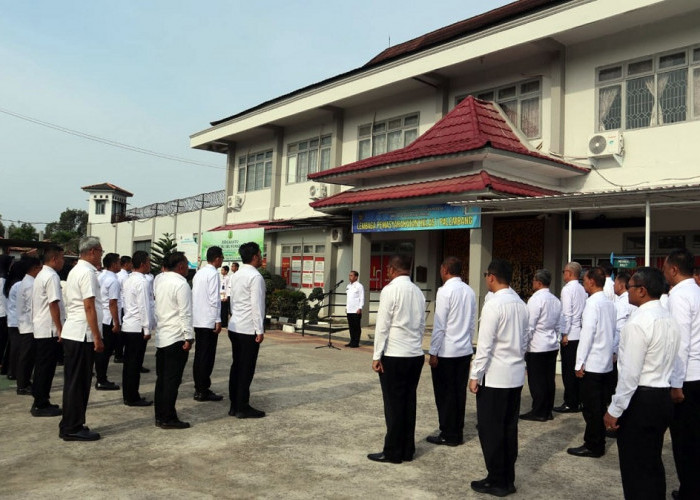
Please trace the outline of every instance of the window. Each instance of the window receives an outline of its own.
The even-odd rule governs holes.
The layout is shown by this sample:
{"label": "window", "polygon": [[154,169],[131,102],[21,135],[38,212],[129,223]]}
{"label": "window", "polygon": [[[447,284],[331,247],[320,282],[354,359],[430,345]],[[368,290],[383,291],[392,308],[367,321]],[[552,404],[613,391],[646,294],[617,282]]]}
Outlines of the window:
{"label": "window", "polygon": [[683,49],[598,69],[596,74],[598,131],[615,129],[637,129],[685,121],[692,118],[700,117],[700,49]]}
{"label": "window", "polygon": [[304,244],[296,244],[282,245],[281,250],[281,275],[289,286],[295,288],[304,288],[325,287],[325,245],[321,244]]}
{"label": "window", "polygon": [[95,214],[100,215],[104,215],[106,210],[106,200],[95,200]]}
{"label": "window", "polygon": [[418,136],[419,114],[415,113],[394,118],[388,120],[361,125],[358,132],[358,141],[359,145],[358,158],[362,159],[392,151],[403,148],[415,140]]}
{"label": "window", "polygon": [[308,174],[329,169],[331,162],[331,148],[332,138],[330,134],[322,137],[302,141],[287,145],[287,183],[291,183],[306,182]]}
{"label": "window", "polygon": [[238,192],[245,192],[259,190],[270,187],[271,183],[272,169],[272,150],[269,151],[240,156],[238,163]]}
{"label": "window", "polygon": [[133,246],[134,252],[139,251],[144,251],[150,254],[151,250],[151,240],[143,240],[139,241],[135,241],[133,242]]}
{"label": "window", "polygon": [[[497,102],[506,114],[511,122],[529,139],[540,137],[541,118],[541,79],[535,79],[511,84],[493,89],[484,90],[474,94],[477,99]],[[459,104],[466,96],[461,96],[456,99]]]}

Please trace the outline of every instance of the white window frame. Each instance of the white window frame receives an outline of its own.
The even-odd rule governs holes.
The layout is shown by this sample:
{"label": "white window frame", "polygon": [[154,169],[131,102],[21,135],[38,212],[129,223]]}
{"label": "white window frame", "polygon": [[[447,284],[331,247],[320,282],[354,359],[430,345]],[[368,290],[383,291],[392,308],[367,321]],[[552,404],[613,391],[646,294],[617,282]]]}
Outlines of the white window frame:
{"label": "white window frame", "polygon": [[98,199],[96,200],[95,201],[95,214],[98,215],[105,215],[106,211],[106,207],[107,201],[106,199]]}
{"label": "white window frame", "polygon": [[[360,160],[388,152],[397,150],[407,146],[417,139],[420,123],[420,112],[413,112],[403,115],[378,121],[363,124],[358,127],[358,160]],[[389,140],[391,135],[394,137],[393,142]]]}
{"label": "white window frame", "polygon": [[329,169],[331,166],[332,134],[324,135],[291,143],[287,145],[287,184],[307,182],[309,174]]}
{"label": "white window frame", "polygon": [[[238,159],[237,171],[238,175],[237,180],[237,193],[243,193],[251,191],[256,191],[269,188],[271,183],[273,164],[273,149],[239,156]],[[251,171],[254,175],[253,180],[249,183]]]}

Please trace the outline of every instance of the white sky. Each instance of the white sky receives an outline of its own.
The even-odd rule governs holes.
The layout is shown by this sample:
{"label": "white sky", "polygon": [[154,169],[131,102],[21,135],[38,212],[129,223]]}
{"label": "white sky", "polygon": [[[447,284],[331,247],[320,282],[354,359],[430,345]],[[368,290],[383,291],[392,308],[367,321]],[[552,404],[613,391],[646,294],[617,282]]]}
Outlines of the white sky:
{"label": "white sky", "polygon": [[[189,150],[189,135],[209,127],[209,121],[224,118],[286,93],[361,66],[390,45],[394,45],[510,2],[503,0],[443,0],[436,2],[393,0],[318,1],[160,0],[109,2],[98,0],[0,0],[0,213],[6,226],[13,220],[50,223],[66,208],[87,209],[87,195],[80,186],[109,181],[133,193],[131,207],[223,189],[225,155]],[[118,149],[25,121],[2,111],[8,111],[106,139],[219,167],[207,168]]]}

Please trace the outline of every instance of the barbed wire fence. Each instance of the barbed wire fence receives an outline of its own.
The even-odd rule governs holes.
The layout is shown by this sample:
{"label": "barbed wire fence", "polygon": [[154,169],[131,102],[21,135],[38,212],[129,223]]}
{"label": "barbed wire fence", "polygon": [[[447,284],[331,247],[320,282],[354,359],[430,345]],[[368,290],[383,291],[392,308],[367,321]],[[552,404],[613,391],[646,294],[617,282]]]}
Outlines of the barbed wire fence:
{"label": "barbed wire fence", "polygon": [[217,208],[221,206],[225,203],[226,195],[225,190],[217,191],[199,194],[185,198],[155,203],[146,206],[129,209],[120,214],[114,214],[112,217],[112,223],[152,218],[160,216],[173,215],[205,209]]}

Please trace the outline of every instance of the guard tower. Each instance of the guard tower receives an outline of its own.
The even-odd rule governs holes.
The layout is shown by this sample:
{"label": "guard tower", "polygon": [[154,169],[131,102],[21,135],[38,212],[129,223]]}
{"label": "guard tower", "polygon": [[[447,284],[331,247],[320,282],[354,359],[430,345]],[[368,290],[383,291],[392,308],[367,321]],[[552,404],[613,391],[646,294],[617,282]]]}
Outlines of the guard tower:
{"label": "guard tower", "polygon": [[88,225],[88,234],[92,234],[91,227],[94,224],[109,223],[117,222],[119,218],[126,210],[127,198],[133,196],[133,194],[111,183],[101,183],[80,188],[89,194]]}

